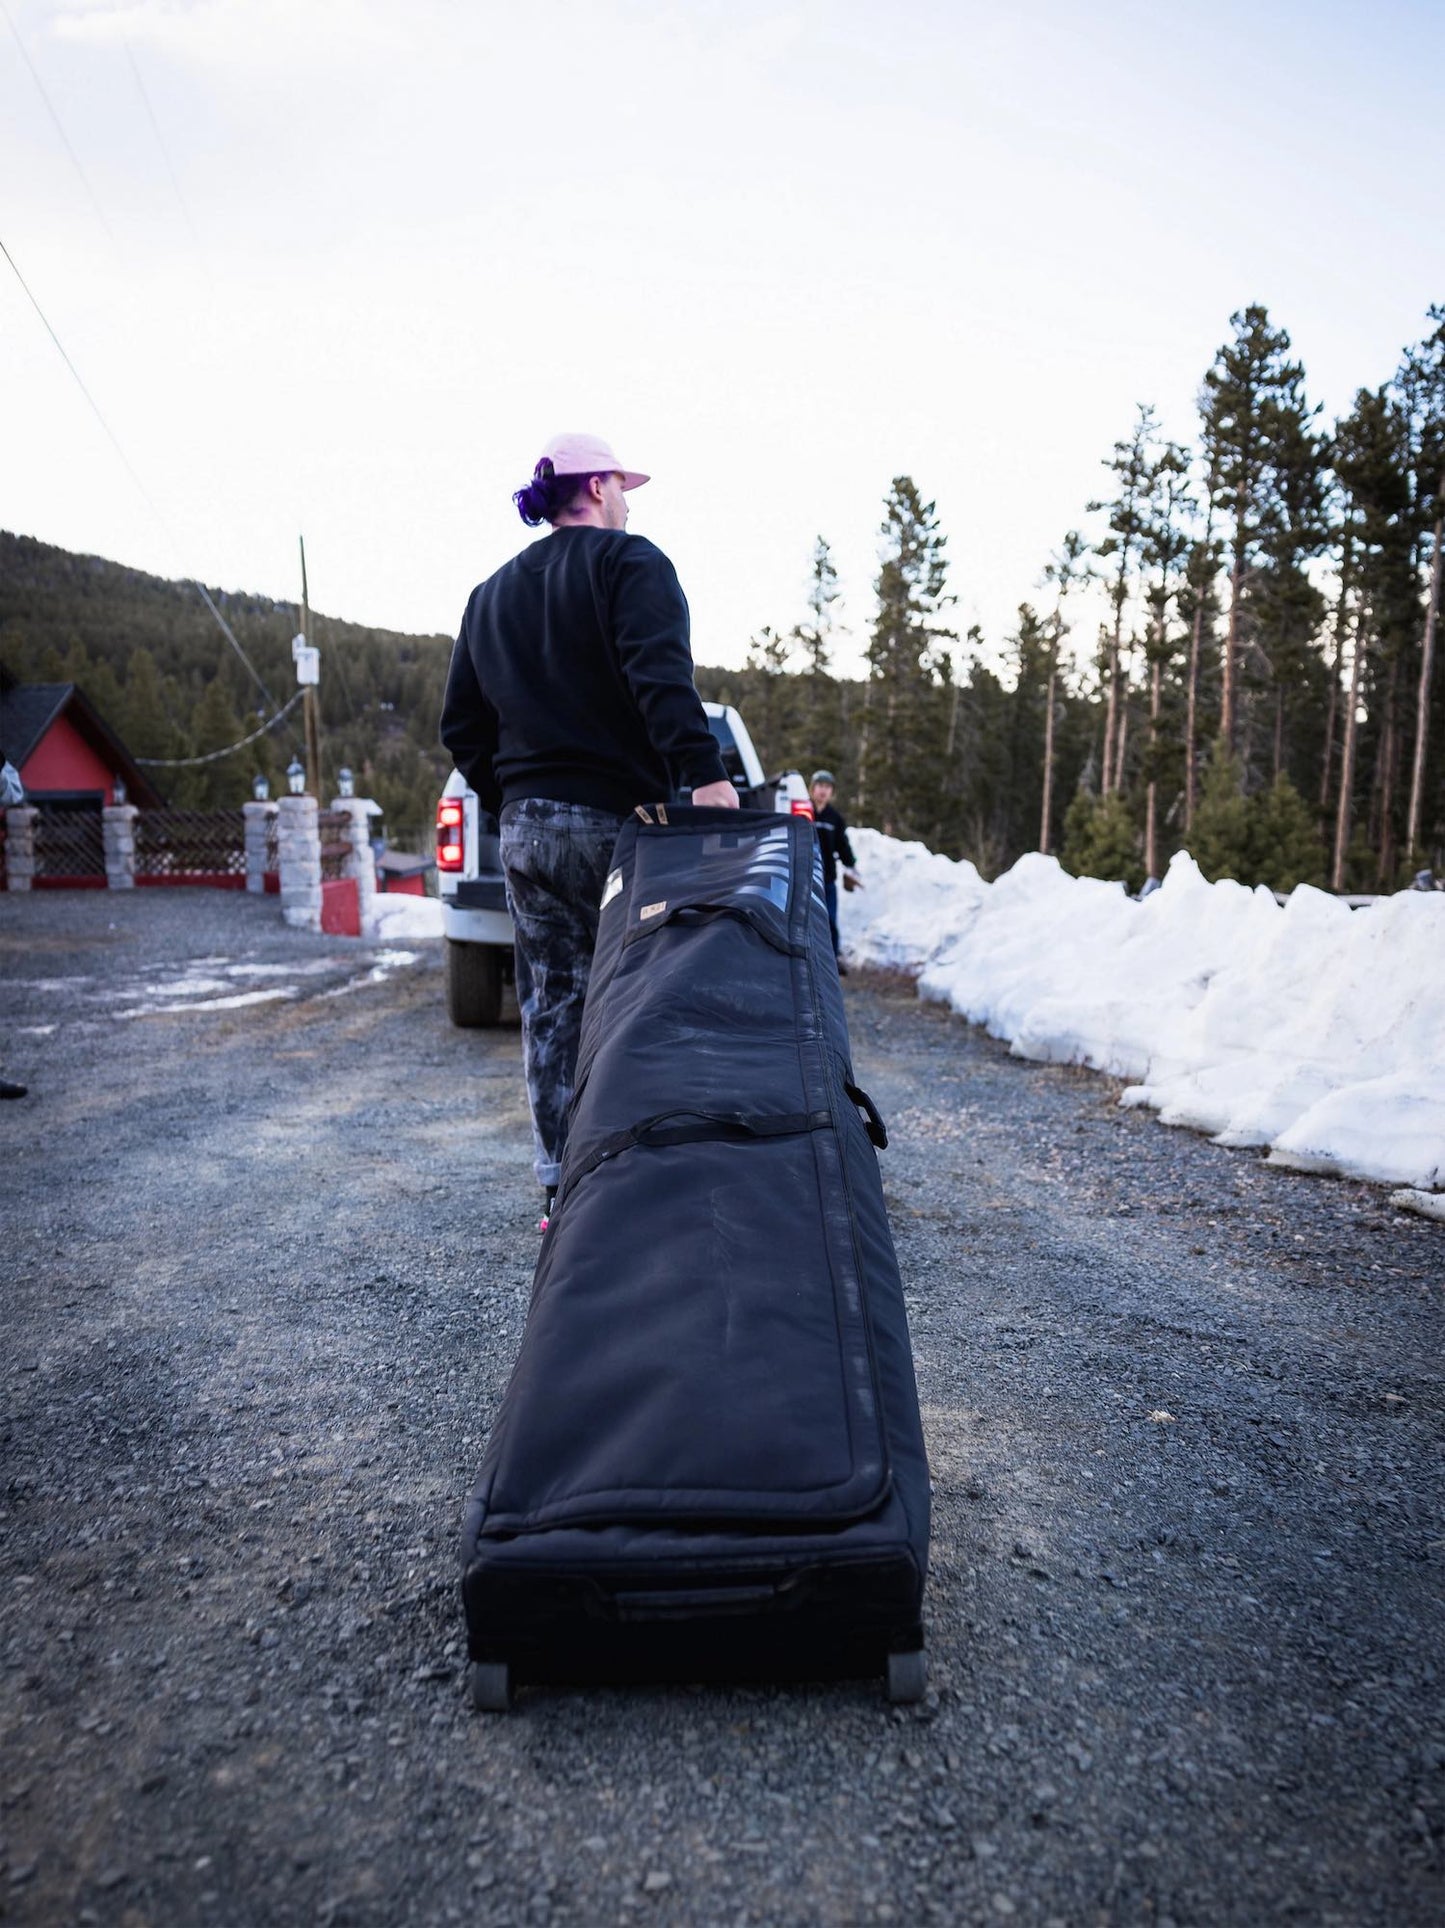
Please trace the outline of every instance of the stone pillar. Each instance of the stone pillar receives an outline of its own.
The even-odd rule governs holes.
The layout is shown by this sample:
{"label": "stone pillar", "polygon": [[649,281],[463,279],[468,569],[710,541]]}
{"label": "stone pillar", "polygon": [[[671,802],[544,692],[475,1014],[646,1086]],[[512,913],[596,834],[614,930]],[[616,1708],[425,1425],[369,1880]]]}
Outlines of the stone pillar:
{"label": "stone pillar", "polygon": [[278,809],[276,802],[253,802],[243,804],[246,886],[247,892],[260,893],[264,891],[267,866],[268,828]]}
{"label": "stone pillar", "polygon": [[108,889],[132,889],[135,884],[135,825],[139,812],[136,806],[127,803],[102,807],[102,820],[104,859]]}
{"label": "stone pillar", "polygon": [[375,857],[370,840],[370,814],[363,799],[352,798],[336,798],[330,806],[334,812],[345,814],[350,819],[349,838],[352,847],[343,864],[343,876],[356,878],[360,926],[362,935],[367,934],[374,912],[374,904],[377,888]]}
{"label": "stone pillar", "polygon": [[287,796],[278,801],[278,847],[282,914],[286,924],[319,931],[321,919],[321,865],[317,800],[309,795]]}
{"label": "stone pillar", "polygon": [[34,828],[39,812],[31,806],[17,805],[6,808],[6,847],[5,856],[8,891],[30,891],[35,873]]}

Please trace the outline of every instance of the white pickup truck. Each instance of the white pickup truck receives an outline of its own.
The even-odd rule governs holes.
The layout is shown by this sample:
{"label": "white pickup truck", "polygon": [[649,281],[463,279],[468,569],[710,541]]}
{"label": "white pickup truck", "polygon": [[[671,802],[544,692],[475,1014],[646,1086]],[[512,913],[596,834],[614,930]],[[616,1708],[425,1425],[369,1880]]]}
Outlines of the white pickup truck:
{"label": "white pickup truck", "polygon": [[[443,909],[445,993],[448,1016],[459,1027],[495,1026],[499,1021],[504,986],[514,980],[513,928],[507,908],[497,835],[482,833],[479,800],[458,771],[453,771],[438,802],[436,824],[438,890]],[[726,773],[738,791],[743,807],[813,817],[805,781],[795,769],[767,779],[745,724],[735,709],[706,702],[703,709],[721,750]]]}

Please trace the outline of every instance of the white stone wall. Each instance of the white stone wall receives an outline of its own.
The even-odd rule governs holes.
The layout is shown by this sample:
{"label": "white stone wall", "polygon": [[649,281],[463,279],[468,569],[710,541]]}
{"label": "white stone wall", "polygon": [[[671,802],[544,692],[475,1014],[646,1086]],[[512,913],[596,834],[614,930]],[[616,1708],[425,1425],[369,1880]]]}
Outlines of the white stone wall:
{"label": "white stone wall", "polygon": [[34,828],[39,812],[31,806],[17,805],[6,808],[6,860],[7,887],[8,891],[28,891],[32,888],[35,871]]}
{"label": "white stone wall", "polygon": [[253,801],[243,805],[245,863],[246,871],[246,890],[252,893],[264,893],[267,864],[268,826],[277,813],[279,805],[271,801],[259,802]]}
{"label": "white stone wall", "polygon": [[349,833],[351,849],[343,864],[343,876],[356,878],[361,932],[365,936],[372,919],[377,889],[375,859],[370,840],[370,816],[364,801],[354,798],[336,798],[331,805],[333,811],[346,814],[350,821]]}
{"label": "white stone wall", "polygon": [[282,914],[286,924],[319,931],[321,922],[321,857],[318,827],[318,804],[313,796],[286,796],[278,801],[278,844]]}
{"label": "white stone wall", "polygon": [[139,813],[137,807],[129,804],[105,806],[102,810],[104,860],[108,889],[132,889],[135,884],[135,823]]}

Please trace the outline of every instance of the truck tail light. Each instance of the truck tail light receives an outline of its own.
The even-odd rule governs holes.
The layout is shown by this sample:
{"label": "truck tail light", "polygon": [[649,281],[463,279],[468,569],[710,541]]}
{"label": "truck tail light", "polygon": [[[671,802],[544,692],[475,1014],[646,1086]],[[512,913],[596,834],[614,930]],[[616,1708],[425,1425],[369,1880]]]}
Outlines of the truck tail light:
{"label": "truck tail light", "polygon": [[440,872],[458,872],[464,867],[464,806],[460,800],[444,799],[438,803],[436,819],[437,867]]}
{"label": "truck tail light", "polygon": [[794,799],[791,804],[791,815],[801,817],[810,820],[814,820],[814,811],[810,801]]}

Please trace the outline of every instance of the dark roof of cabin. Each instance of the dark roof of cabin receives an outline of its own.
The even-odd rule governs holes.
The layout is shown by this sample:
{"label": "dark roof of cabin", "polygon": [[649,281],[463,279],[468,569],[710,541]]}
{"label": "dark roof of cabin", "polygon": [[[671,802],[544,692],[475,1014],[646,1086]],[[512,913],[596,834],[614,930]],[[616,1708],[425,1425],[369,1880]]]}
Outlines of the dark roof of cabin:
{"label": "dark roof of cabin", "polygon": [[14,685],[0,691],[0,747],[17,769],[28,759],[48,729],[63,709],[74,688],[73,684]]}

